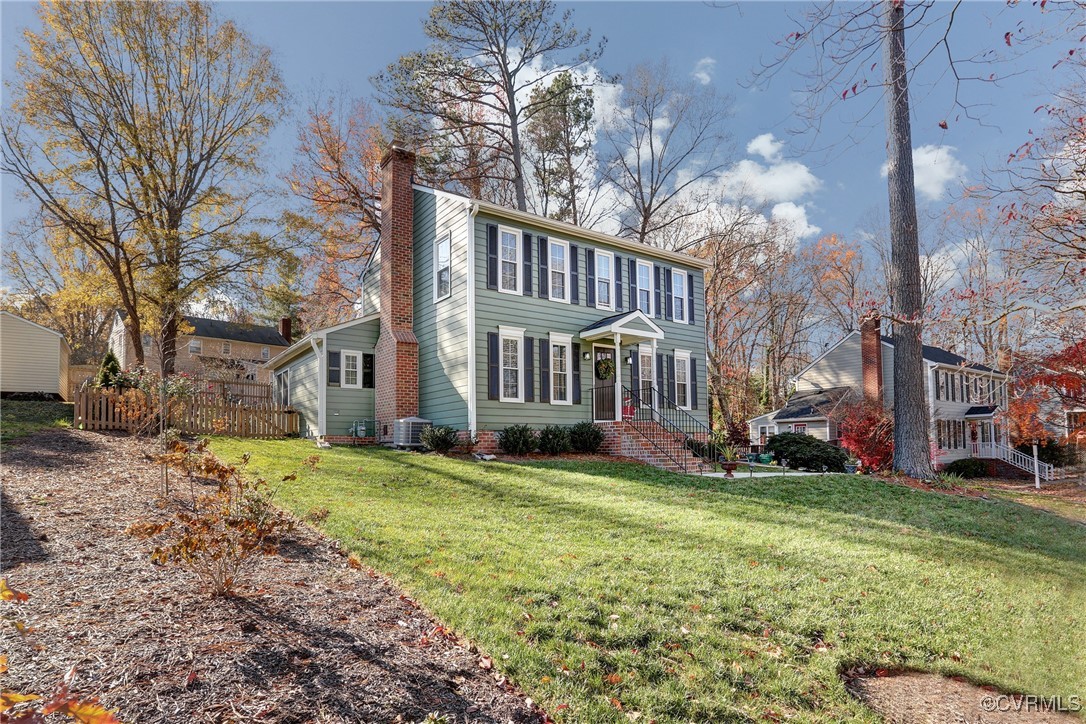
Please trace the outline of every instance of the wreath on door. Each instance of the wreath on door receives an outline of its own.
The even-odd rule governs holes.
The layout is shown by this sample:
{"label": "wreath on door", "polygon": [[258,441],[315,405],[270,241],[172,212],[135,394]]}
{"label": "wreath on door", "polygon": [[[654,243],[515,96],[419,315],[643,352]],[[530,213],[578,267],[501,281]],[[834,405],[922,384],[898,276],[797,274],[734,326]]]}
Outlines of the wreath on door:
{"label": "wreath on door", "polygon": [[596,361],[595,370],[597,379],[604,380],[612,378],[616,372],[616,368],[614,360],[609,358],[602,358]]}

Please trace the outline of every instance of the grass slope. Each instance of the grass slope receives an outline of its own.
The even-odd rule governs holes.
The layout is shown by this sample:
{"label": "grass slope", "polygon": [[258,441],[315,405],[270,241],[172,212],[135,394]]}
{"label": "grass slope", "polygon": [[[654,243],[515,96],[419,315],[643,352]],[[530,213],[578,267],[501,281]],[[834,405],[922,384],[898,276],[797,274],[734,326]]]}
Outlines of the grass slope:
{"label": "grass slope", "polygon": [[298,470],[298,481],[283,484],[281,502],[299,515],[327,508],[321,527],[375,568],[390,575],[448,625],[479,643],[501,669],[561,721],[618,722],[637,712],[645,722],[732,721],[792,716],[805,721],[875,720],[845,693],[837,673],[859,662],[953,673],[1012,690],[1062,697],[1086,692],[1086,526],[1009,502],[967,499],[917,491],[855,476],[724,481],[689,478],[633,464],[556,462],[524,465],[485,463],[377,449],[323,450],[317,471],[303,470],[300,461],[314,452],[311,442],[217,439],[212,447],[229,461],[252,452],[251,471],[271,477]]}
{"label": "grass slope", "polygon": [[73,419],[73,407],[71,403],[38,401],[1,400],[0,405],[0,444],[8,442],[41,429],[52,427],[71,427]]}

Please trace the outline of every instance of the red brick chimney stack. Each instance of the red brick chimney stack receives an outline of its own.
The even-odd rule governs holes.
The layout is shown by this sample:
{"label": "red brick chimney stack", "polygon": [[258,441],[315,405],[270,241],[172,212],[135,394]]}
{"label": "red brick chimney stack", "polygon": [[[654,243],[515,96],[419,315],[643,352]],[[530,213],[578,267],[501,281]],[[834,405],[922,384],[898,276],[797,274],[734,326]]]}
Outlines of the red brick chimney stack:
{"label": "red brick chimney stack", "polygon": [[412,180],[416,157],[401,141],[394,141],[381,160],[380,306],[380,332],[376,348],[375,370],[376,376],[376,416],[378,423],[378,434],[381,439],[391,438],[394,419],[418,415],[418,343],[413,330],[413,197]]}
{"label": "red brick chimney stack", "polygon": [[281,336],[285,339],[288,346],[292,344],[292,321],[290,317],[282,317],[279,322],[278,329]]}
{"label": "red brick chimney stack", "polygon": [[866,401],[882,403],[883,385],[881,334],[881,327],[880,318],[876,315],[871,315],[861,320],[860,326],[863,394]]}

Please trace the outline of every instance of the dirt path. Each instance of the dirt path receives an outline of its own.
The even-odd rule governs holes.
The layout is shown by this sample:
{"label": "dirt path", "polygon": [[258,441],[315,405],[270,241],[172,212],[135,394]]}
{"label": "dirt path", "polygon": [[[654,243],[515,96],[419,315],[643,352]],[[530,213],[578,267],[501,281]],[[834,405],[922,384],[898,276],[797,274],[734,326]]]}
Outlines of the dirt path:
{"label": "dirt path", "polygon": [[159,470],[145,458],[146,443],[121,436],[59,430],[43,432],[5,448],[0,473],[3,486],[1,566],[11,585],[32,597],[18,612],[35,630],[25,642],[5,629],[3,647],[11,660],[3,688],[39,692],[49,691],[72,665],[77,665],[76,691],[99,698],[125,722],[340,722],[422,721],[430,711],[447,715],[450,722],[537,722],[543,719],[516,689],[479,666],[480,654],[444,634],[430,616],[383,579],[351,568],[329,541],[301,526],[274,556],[264,559],[234,600],[213,600],[198,590],[193,577],[178,568],[153,566],[148,557],[151,544],[125,535],[126,526],[137,520],[157,520],[166,514],[154,503],[159,490]]}

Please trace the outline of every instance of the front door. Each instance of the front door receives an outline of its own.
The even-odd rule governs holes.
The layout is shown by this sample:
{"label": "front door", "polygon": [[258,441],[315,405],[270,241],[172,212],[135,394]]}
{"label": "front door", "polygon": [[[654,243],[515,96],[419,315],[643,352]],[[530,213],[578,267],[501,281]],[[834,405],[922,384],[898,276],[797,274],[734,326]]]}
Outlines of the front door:
{"label": "front door", "polygon": [[[615,421],[616,404],[615,389],[615,371],[617,371],[617,357],[615,348],[595,345],[593,349],[593,360],[591,372],[593,379],[593,416],[596,421]],[[610,360],[613,371],[601,378],[599,372],[602,360]]]}

